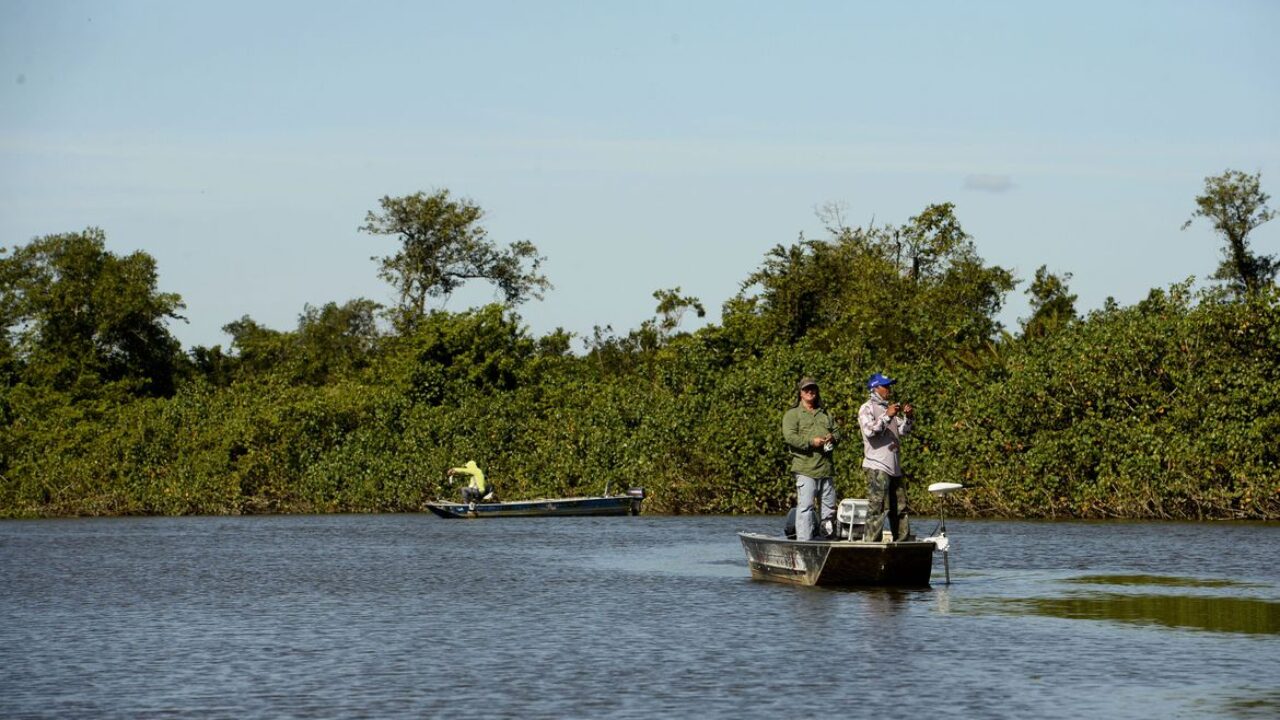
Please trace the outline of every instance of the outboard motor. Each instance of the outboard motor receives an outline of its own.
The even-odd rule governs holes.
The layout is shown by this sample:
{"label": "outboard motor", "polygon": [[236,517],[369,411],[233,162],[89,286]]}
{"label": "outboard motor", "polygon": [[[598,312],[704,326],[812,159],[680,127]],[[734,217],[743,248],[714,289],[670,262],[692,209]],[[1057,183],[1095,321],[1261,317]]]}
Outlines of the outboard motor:
{"label": "outboard motor", "polygon": [[630,513],[633,517],[640,514],[641,504],[646,495],[643,487],[632,487],[627,490],[625,494],[631,498]]}
{"label": "outboard motor", "polygon": [[[798,513],[798,508],[792,507],[789,511],[786,518],[784,530],[784,534],[787,539],[796,539],[796,520]],[[823,537],[816,517],[814,517],[812,529],[810,536],[813,539],[831,539]]]}

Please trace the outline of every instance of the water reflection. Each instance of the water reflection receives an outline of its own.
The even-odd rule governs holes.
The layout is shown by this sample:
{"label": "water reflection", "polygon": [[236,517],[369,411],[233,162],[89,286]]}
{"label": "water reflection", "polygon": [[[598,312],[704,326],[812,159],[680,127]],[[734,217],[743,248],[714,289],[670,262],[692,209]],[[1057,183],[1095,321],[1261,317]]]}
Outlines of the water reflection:
{"label": "water reflection", "polygon": [[1058,597],[1015,599],[993,599],[975,603],[973,608],[1018,614],[1029,614],[1069,619],[1106,620],[1137,624],[1152,624],[1176,628],[1186,628],[1218,632],[1254,634],[1280,634],[1280,603],[1255,598],[1213,597],[1188,595],[1091,593]]}
{"label": "water reflection", "polygon": [[836,594],[852,594],[881,607],[890,607],[928,599],[934,591],[930,588],[910,588],[863,586],[839,587],[801,587],[797,586],[792,589],[819,594],[831,593]]}
{"label": "water reflection", "polygon": [[1133,586],[1159,586],[1199,588],[1260,587],[1256,584],[1224,579],[1213,579],[1151,575],[1090,575],[1066,579],[1065,582],[1081,584]]}
{"label": "water reflection", "polygon": [[951,596],[949,587],[945,587],[935,592],[935,600],[937,612],[942,615],[950,614],[951,610]]}
{"label": "water reflection", "polygon": [[1229,700],[1225,705],[1226,715],[1235,718],[1273,718],[1280,717],[1280,690],[1270,690],[1251,696]]}

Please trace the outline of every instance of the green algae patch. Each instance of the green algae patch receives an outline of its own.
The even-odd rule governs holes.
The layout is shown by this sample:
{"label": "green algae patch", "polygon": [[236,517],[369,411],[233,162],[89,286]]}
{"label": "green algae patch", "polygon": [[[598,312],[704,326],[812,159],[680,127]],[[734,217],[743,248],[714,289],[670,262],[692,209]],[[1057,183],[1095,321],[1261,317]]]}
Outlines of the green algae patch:
{"label": "green algae patch", "polygon": [[1099,593],[1055,598],[1030,599],[1015,601],[1010,605],[1024,607],[1029,614],[1072,619],[1101,620],[1218,632],[1252,634],[1280,634],[1280,602],[1244,597],[1215,597],[1191,595],[1175,595]]}
{"label": "green algae patch", "polygon": [[1228,699],[1222,707],[1220,714],[1231,718],[1250,719],[1255,718],[1271,720],[1280,716],[1280,690],[1268,690]]}
{"label": "green algae patch", "polygon": [[1097,585],[1182,587],[1199,588],[1256,587],[1254,584],[1231,580],[1152,575],[1117,575],[1091,575],[1068,579],[1063,582],[1076,584]]}

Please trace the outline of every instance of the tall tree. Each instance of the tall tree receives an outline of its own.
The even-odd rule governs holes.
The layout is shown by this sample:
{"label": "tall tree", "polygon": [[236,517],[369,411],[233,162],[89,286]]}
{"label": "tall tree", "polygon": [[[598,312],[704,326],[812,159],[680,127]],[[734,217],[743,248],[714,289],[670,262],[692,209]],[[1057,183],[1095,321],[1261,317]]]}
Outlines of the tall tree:
{"label": "tall tree", "polygon": [[1075,307],[1076,295],[1069,293],[1067,283],[1072,277],[1072,273],[1055,274],[1048,271],[1047,266],[1043,265],[1037,269],[1033,280],[1026,292],[1031,297],[1032,316],[1022,322],[1024,337],[1041,337],[1051,333],[1077,318]]}
{"label": "tall tree", "polygon": [[918,215],[911,218],[894,237],[904,243],[905,257],[901,258],[906,276],[918,284],[922,278],[931,277],[955,257],[961,257],[972,251],[971,238],[962,228],[954,213],[954,203],[943,203],[929,206]]}
{"label": "tall tree", "polygon": [[1224,259],[1212,277],[1226,282],[1239,295],[1251,295],[1272,282],[1279,268],[1275,256],[1254,254],[1249,248],[1248,237],[1251,232],[1275,217],[1275,211],[1267,206],[1268,196],[1260,187],[1260,172],[1252,175],[1229,169],[1222,174],[1205,178],[1204,193],[1196,197],[1197,209],[1183,225],[1184,230],[1198,217],[1206,217],[1226,242],[1223,252]]}
{"label": "tall tree", "polygon": [[681,295],[681,287],[654,291],[653,296],[658,302],[655,317],[644,321],[638,329],[632,332],[625,338],[614,338],[606,335],[612,328],[596,326],[593,338],[587,341],[587,346],[600,360],[607,353],[613,350],[624,352],[652,351],[666,344],[674,337],[684,315],[691,310],[700,318],[705,317],[705,309],[698,297]]}
{"label": "tall tree", "polygon": [[105,250],[105,232],[93,227],[82,232],[43,236],[0,255],[0,318],[3,322],[8,361],[24,381],[81,396],[94,393],[105,384],[123,383],[131,393],[166,395],[173,391],[175,371],[181,361],[180,344],[165,327],[169,319],[184,319],[177,312],[185,307],[177,294],[157,292],[157,269],[153,257],[140,251],[122,257]]}
{"label": "tall tree", "polygon": [[984,345],[1003,330],[996,318],[1004,302],[1004,297],[1015,285],[1012,273],[1003,267],[985,264],[969,234],[964,231],[954,213],[954,203],[928,205],[920,214],[909,219],[894,235],[907,240],[908,264],[901,269],[915,286],[914,292],[908,296],[910,316],[903,322],[908,335],[897,340],[901,343],[909,338],[918,344],[917,352],[926,356],[945,346],[972,347]]}
{"label": "tall tree", "polygon": [[429,195],[421,192],[401,197],[384,197],[380,199],[381,212],[368,212],[361,230],[370,234],[395,236],[402,243],[399,252],[381,259],[380,276],[392,284],[400,294],[396,321],[411,326],[426,315],[428,300],[432,298],[447,300],[453,292],[472,279],[487,280],[495,285],[508,305],[517,305],[530,298],[541,299],[543,291],[551,288],[551,283],[538,271],[545,258],[539,255],[536,246],[528,241],[515,241],[502,250],[492,242],[481,223],[484,211],[469,199],[451,199],[449,190],[443,189]]}
{"label": "tall tree", "polygon": [[932,205],[900,227],[849,228],[839,221],[828,225],[830,240],[805,240],[788,247],[778,245],[767,253],[762,267],[746,279],[738,296],[724,306],[724,327],[771,342],[793,342],[805,337],[831,347],[863,347],[882,356],[932,354],[951,347],[982,346],[1001,329],[996,317],[1013,282],[1012,274],[1002,267],[986,265],[953,213],[954,205]]}
{"label": "tall tree", "polygon": [[707,312],[698,297],[681,295],[681,287],[676,287],[672,289],[661,289],[654,292],[653,297],[659,301],[656,310],[659,316],[656,322],[656,326],[662,336],[667,337],[676,331],[679,326],[684,315],[692,309],[698,318],[704,318]]}

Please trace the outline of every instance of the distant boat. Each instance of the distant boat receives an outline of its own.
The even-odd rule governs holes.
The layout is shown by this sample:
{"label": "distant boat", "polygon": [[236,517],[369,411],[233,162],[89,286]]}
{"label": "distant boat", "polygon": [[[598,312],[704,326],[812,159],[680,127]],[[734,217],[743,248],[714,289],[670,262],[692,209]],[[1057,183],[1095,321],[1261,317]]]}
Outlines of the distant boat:
{"label": "distant boat", "polygon": [[449,519],[465,519],[527,517],[610,516],[639,515],[645,494],[643,488],[631,488],[626,494],[616,495],[539,499],[519,501],[463,503],[438,501],[426,503],[426,508],[439,517]]}
{"label": "distant boat", "polygon": [[[877,586],[926,587],[930,584],[934,551],[942,551],[947,583],[950,579],[945,513],[941,514],[940,533],[917,541],[913,538],[895,542],[891,540],[867,542],[860,539],[867,519],[867,500],[847,499],[840,502],[834,539],[797,541],[789,537],[747,532],[738,533],[747,556],[749,568],[753,578],[803,586],[839,587]],[[963,487],[955,483],[933,483],[927,490],[941,499]]]}

